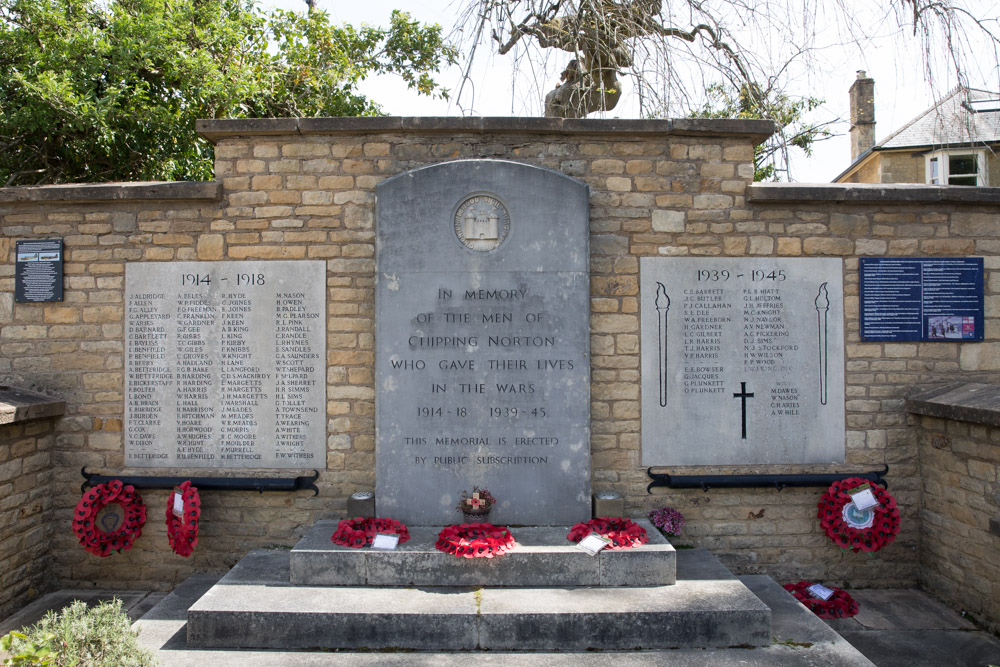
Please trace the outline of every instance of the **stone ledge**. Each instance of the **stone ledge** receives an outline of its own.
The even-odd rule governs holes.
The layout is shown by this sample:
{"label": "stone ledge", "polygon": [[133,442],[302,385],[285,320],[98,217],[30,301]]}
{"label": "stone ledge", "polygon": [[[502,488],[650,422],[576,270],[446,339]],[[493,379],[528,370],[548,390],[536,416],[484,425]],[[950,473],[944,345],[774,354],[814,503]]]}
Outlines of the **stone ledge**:
{"label": "stone ledge", "polygon": [[119,201],[192,200],[220,201],[222,194],[221,181],[201,181],[193,182],[185,181],[165,182],[128,182],[85,184],[67,184],[0,188],[0,203],[43,202],[63,203],[76,202]]}
{"label": "stone ledge", "polygon": [[536,117],[525,118],[509,117],[333,117],[335,118],[212,119],[196,121],[196,131],[211,142],[232,137],[291,134],[305,135],[318,134],[358,134],[391,132],[430,133],[514,133],[580,135],[659,135],[741,137],[759,143],[767,139],[774,131],[773,122],[768,120],[714,119],[571,119]]}
{"label": "stone ledge", "polygon": [[992,426],[1000,426],[1000,386],[974,383],[953,383],[912,394],[906,401],[906,410],[912,413],[926,415],[939,418],[970,422]]}
{"label": "stone ledge", "polygon": [[33,420],[64,415],[65,410],[65,402],[37,392],[4,385],[0,385],[0,425],[13,424]]}
{"label": "stone ledge", "polygon": [[848,183],[826,184],[774,183],[752,183],[747,190],[747,200],[754,203],[823,202],[872,202],[917,203],[982,204],[1000,203],[1000,187],[990,187],[939,186],[919,184],[868,184]]}

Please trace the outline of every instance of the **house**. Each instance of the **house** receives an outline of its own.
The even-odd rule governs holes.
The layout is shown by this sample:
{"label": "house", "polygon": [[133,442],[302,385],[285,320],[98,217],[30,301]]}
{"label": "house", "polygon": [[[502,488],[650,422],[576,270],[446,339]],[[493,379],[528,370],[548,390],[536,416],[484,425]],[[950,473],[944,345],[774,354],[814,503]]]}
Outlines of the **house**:
{"label": "house", "polygon": [[879,142],[875,142],[874,81],[861,70],[850,89],[851,128],[851,165],[832,181],[838,183],[920,183],[946,185],[1000,186],[1000,157],[996,154],[1000,145],[1000,94],[961,86],[956,87],[937,103]]}

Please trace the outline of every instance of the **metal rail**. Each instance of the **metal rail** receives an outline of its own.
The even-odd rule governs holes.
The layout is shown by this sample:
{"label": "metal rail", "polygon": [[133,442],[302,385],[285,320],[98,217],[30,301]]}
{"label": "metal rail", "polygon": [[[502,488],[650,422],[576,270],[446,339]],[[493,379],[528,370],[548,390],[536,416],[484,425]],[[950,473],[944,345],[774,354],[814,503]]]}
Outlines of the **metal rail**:
{"label": "metal rail", "polygon": [[647,487],[647,493],[651,493],[653,487],[666,487],[674,489],[700,488],[706,492],[712,488],[775,488],[779,491],[787,487],[819,487],[830,486],[833,482],[852,477],[857,477],[887,488],[888,484],[884,478],[890,467],[886,463],[884,470],[865,473],[782,474],[764,475],[672,475],[665,473],[654,473],[652,468],[647,468],[647,475],[653,480]]}
{"label": "metal rail", "polygon": [[172,489],[187,480],[200,491],[208,490],[249,491],[255,490],[261,493],[268,491],[282,491],[313,490],[314,496],[318,495],[318,488],[315,483],[319,476],[318,470],[314,470],[312,476],[304,476],[280,478],[276,477],[206,477],[113,475],[88,473],[85,466],[80,472],[85,479],[81,486],[81,493],[87,487],[115,480],[140,488],[151,489]]}

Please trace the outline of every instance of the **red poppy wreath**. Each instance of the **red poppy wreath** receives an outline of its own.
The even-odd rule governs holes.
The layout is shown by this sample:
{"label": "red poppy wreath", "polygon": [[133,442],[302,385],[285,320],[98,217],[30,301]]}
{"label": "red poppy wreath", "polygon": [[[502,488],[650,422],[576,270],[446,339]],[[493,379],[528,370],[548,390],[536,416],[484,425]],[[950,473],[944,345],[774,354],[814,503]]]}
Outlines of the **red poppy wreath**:
{"label": "red poppy wreath", "polygon": [[593,532],[611,540],[607,548],[611,550],[627,549],[647,543],[648,539],[646,531],[632,520],[624,518],[601,517],[582,523],[575,524],[567,535],[568,540],[578,543]]}
{"label": "red poppy wreath", "polygon": [[354,548],[361,548],[371,544],[376,534],[394,534],[399,536],[398,545],[411,539],[407,527],[401,522],[388,518],[379,518],[373,517],[367,518],[360,517],[353,519],[346,519],[339,522],[337,529],[330,539],[338,545]]}
{"label": "red poppy wreath", "polygon": [[[101,557],[109,556],[114,551],[130,550],[135,539],[139,537],[146,519],[146,508],[140,496],[132,485],[126,485],[117,479],[97,485],[85,492],[76,506],[72,527],[73,531],[86,551]],[[102,510],[113,504],[120,506],[121,514],[114,512],[105,512],[99,516]]]}
{"label": "red poppy wreath", "polygon": [[863,478],[853,477],[834,482],[823,495],[818,504],[818,516],[821,526],[829,537],[841,548],[857,551],[875,552],[892,542],[900,530],[900,514],[895,500],[886,490],[874,485],[869,485],[878,505],[862,510],[855,505],[849,492],[867,483]]}
{"label": "red poppy wreath", "polygon": [[787,584],[783,587],[818,616],[826,619],[855,617],[859,610],[859,605],[847,592],[839,588],[832,588],[833,594],[826,600],[812,596],[807,589],[814,584],[808,581],[801,581],[796,584]]}
{"label": "red poppy wreath", "polygon": [[[191,482],[187,480],[178,486],[169,498],[166,510],[166,521],[169,544],[174,552],[183,557],[189,557],[198,541],[198,526],[200,515],[200,497],[196,487],[191,486]],[[175,512],[175,508],[180,510],[180,516]],[[180,504],[175,498],[180,495]]]}
{"label": "red poppy wreath", "polygon": [[502,555],[515,547],[516,543],[509,529],[503,526],[495,526],[489,523],[472,523],[448,526],[439,533],[435,547],[443,552],[466,558],[492,558]]}

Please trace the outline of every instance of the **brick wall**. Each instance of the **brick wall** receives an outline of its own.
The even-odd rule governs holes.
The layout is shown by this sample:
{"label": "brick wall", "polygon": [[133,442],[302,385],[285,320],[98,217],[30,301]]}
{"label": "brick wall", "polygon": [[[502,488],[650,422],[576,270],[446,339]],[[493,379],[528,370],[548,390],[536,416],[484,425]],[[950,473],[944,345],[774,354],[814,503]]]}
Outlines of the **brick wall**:
{"label": "brick wall", "polygon": [[53,582],[49,565],[51,557],[50,544],[54,532],[52,492],[52,454],[54,447],[55,416],[62,413],[63,403],[33,393],[12,391],[9,387],[0,385],[0,618],[6,617],[35,597],[49,590]]}
{"label": "brick wall", "polygon": [[1000,629],[1000,407],[1000,386],[978,384],[951,384],[911,397],[907,404],[919,451],[922,485],[922,506],[920,517],[922,544],[920,555],[921,581],[925,588],[996,632]]}
{"label": "brick wall", "polygon": [[[865,189],[751,185],[753,144],[766,136],[770,124],[751,121],[563,121],[552,119],[382,119],[203,121],[201,131],[216,142],[216,169],[221,195],[198,183],[137,187],[121,195],[26,188],[0,190],[0,251],[10,259],[15,239],[63,236],[67,247],[66,301],[58,305],[8,304],[0,337],[0,381],[44,388],[67,399],[67,415],[57,426],[53,453],[55,522],[54,574],[62,583],[168,588],[193,571],[224,569],[255,545],[290,544],[317,518],[343,517],[349,493],[374,486],[374,186],[384,178],[434,162],[462,158],[501,158],[545,166],[579,179],[591,187],[592,473],[594,491],[617,490],[624,496],[628,515],[639,516],[662,503],[679,507],[690,521],[681,542],[707,546],[741,572],[768,572],[783,581],[805,578],[867,586],[911,585],[919,581],[919,447],[908,425],[902,400],[910,388],[957,375],[989,379],[1000,369],[1000,284],[994,276],[1000,263],[994,191],[950,201],[941,188]],[[282,259],[322,259],[327,261],[327,461],[319,481],[320,495],[205,492],[202,539],[191,560],[174,556],[168,549],[161,515],[167,492],[146,493],[150,520],[134,550],[101,561],[74,546],[67,525],[79,494],[80,466],[114,472],[122,466],[123,273],[127,261]],[[683,472],[831,472],[872,470],[886,462],[904,520],[901,537],[875,557],[842,552],[821,534],[814,514],[821,489],[676,491],[645,492],[648,479],[640,463],[639,256],[751,256],[834,256],[844,258],[847,330],[847,464],[840,466],[698,469]],[[868,255],[983,255],[988,259],[987,343],[865,344],[858,340],[857,257]],[[0,275],[0,298],[14,290],[10,260]]]}

